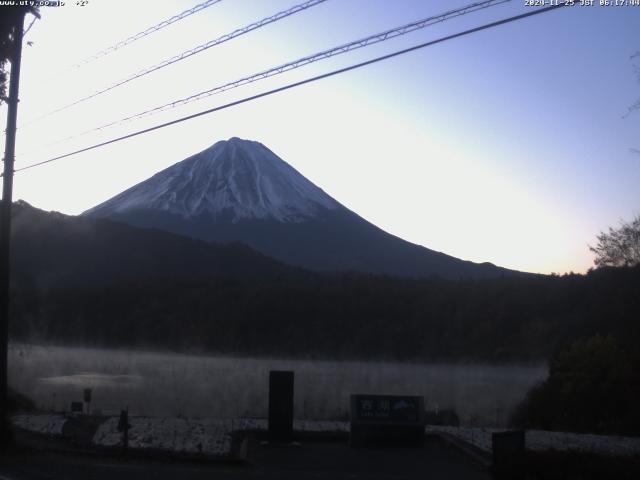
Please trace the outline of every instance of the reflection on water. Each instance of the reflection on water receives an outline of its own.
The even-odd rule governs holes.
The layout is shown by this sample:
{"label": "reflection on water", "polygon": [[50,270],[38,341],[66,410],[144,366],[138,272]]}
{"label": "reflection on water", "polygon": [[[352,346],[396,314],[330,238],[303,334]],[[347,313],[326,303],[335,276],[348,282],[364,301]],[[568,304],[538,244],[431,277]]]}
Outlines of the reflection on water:
{"label": "reflection on water", "polygon": [[71,401],[81,401],[83,388],[93,388],[92,409],[112,414],[128,406],[133,415],[207,417],[227,418],[242,416],[266,417],[268,405],[267,396],[269,370],[286,369],[295,371],[295,416],[301,419],[326,419],[346,417],[349,406],[349,395],[353,393],[424,395],[426,408],[455,408],[464,424],[487,425],[504,424],[514,405],[522,399],[530,387],[546,377],[546,366],[427,364],[413,364],[389,362],[344,362],[218,357],[135,351],[23,345],[11,345],[9,353],[9,380],[12,387],[34,399],[39,407],[50,410],[68,410]]}

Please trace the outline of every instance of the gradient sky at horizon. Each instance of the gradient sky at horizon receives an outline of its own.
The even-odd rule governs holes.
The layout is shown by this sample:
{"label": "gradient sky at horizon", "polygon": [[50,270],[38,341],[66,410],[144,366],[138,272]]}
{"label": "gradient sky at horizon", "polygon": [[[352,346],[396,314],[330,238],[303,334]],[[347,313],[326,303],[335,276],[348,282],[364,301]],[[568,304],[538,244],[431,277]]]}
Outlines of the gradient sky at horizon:
{"label": "gradient sky at horizon", "polygon": [[[640,155],[631,151],[640,147],[640,112],[624,117],[640,94],[631,56],[640,49],[640,6],[575,7],[548,13],[447,42],[348,73],[17,174],[13,194],[42,209],[77,214],[222,139],[234,136],[260,141],[345,206],[394,235],[456,257],[534,272],[583,272],[593,264],[588,246],[600,231],[640,212]],[[148,118],[50,146],[51,142],[118,118],[337,45],[471,3],[457,0],[332,0],[214,48],[31,125],[27,121],[184,50],[296,4],[303,0],[226,0],[82,68],[58,73],[81,59],[198,3],[194,0],[151,1],[91,0],[82,8],[69,1],[61,8],[46,8],[25,39],[34,43],[24,48],[16,168],[99,141],[508,16],[530,11],[523,0],[516,0],[281,75]]]}

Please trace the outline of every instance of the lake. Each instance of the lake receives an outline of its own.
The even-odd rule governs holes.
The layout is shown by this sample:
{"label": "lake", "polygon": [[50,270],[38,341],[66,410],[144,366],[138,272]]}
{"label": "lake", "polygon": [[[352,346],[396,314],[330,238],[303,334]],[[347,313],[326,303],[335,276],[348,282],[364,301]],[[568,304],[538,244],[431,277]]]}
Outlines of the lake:
{"label": "lake", "polygon": [[243,416],[266,417],[268,409],[268,375],[270,370],[293,370],[295,374],[295,417],[301,419],[330,419],[348,416],[350,393],[424,395],[426,409],[455,409],[464,425],[503,426],[510,412],[532,386],[547,378],[546,365],[498,365],[296,360],[222,357],[155,352],[12,344],[9,349],[9,382],[11,387],[33,399],[40,408],[57,411],[69,410],[70,401],[81,401],[83,388],[93,388],[92,408],[106,414],[114,414],[127,406],[132,415],[230,418]]}

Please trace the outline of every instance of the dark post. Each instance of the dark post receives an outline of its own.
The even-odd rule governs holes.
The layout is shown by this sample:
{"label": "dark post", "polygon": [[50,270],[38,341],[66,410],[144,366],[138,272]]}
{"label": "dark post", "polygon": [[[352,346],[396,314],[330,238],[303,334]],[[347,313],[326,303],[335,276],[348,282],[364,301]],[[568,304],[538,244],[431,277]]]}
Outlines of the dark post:
{"label": "dark post", "polygon": [[91,413],[91,409],[92,389],[90,388],[85,388],[83,391],[83,399],[86,409],[86,414],[90,415]]}
{"label": "dark post", "polygon": [[273,442],[292,442],[293,426],[294,388],[294,372],[290,371],[270,371],[269,380],[269,417],[268,432],[269,440]]}
{"label": "dark post", "polygon": [[2,429],[0,441],[4,442],[8,438],[9,424],[7,405],[7,371],[9,308],[10,254],[10,247],[11,215],[15,149],[20,70],[23,34],[25,12],[22,9],[16,17],[14,28],[9,91],[4,164],[2,201],[0,205],[0,416],[0,429]]}
{"label": "dark post", "polygon": [[130,425],[128,421],[128,406],[125,410],[121,410],[118,426],[118,430],[122,433],[123,437],[123,448],[126,453],[128,448],[129,432]]}
{"label": "dark post", "polygon": [[76,401],[72,401],[70,406],[70,410],[72,414],[75,413],[82,414],[83,412],[83,403],[81,402]]}
{"label": "dark post", "polygon": [[495,478],[506,478],[511,479],[524,478],[524,474],[523,470],[525,461],[525,430],[492,433],[493,470]]}

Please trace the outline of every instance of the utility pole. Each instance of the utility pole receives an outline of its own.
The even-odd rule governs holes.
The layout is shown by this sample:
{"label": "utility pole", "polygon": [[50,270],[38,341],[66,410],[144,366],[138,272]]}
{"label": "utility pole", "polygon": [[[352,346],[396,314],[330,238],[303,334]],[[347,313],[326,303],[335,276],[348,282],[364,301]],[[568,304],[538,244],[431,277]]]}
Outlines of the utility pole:
{"label": "utility pole", "polygon": [[9,438],[9,425],[7,396],[8,390],[8,330],[10,314],[9,308],[10,298],[10,241],[12,200],[16,134],[17,126],[17,114],[20,70],[25,12],[21,8],[15,19],[11,64],[6,133],[4,164],[2,201],[0,205],[0,416],[0,443],[5,444]]}

